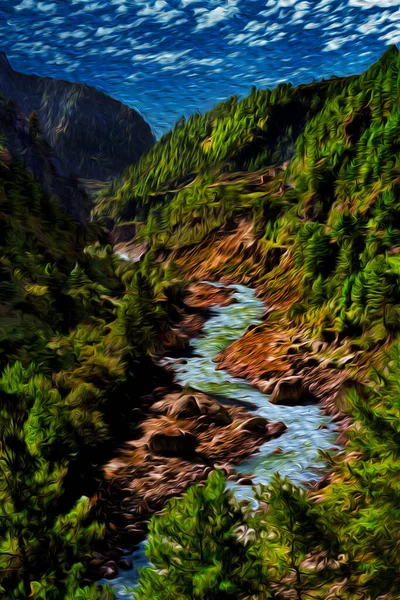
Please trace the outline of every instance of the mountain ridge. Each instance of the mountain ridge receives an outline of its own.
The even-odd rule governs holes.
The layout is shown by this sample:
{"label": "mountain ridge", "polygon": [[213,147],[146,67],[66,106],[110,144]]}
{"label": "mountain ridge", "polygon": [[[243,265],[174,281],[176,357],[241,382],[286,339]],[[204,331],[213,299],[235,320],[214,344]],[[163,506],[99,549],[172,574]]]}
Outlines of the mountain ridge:
{"label": "mountain ridge", "polygon": [[0,93],[14,102],[19,109],[28,116],[33,111],[37,112],[40,120],[43,136],[53,150],[55,160],[59,171],[68,176],[72,174],[80,178],[106,181],[115,177],[128,165],[137,161],[141,155],[153,145],[154,137],[149,126],[138,112],[93,87],[83,84],[23,73],[14,70],[5,53],[0,52]]}

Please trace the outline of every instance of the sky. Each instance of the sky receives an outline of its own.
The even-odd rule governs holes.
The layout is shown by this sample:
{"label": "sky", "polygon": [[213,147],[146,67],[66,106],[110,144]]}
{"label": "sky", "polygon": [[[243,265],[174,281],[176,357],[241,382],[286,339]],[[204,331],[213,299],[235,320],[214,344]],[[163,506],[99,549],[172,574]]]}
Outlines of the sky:
{"label": "sky", "polygon": [[400,0],[93,0],[0,0],[0,50],[5,51],[14,69],[24,72],[84,83],[92,85],[137,109],[150,124],[157,137],[172,127],[180,116],[208,110],[218,102],[236,94],[240,97],[247,94],[252,86],[273,88],[280,82],[289,81],[294,85],[333,75],[347,75],[360,72],[376,61],[389,45],[400,43]]}

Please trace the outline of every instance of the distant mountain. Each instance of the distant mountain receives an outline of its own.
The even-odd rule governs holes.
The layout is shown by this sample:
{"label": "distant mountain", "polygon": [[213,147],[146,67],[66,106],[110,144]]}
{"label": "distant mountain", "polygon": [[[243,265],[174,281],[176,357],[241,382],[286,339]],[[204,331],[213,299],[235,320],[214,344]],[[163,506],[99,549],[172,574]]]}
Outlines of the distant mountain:
{"label": "distant mountain", "polygon": [[150,128],[139,113],[90,86],[17,72],[12,67],[5,53],[0,52],[0,93],[15,103],[18,109],[27,115],[34,111],[38,114],[42,133],[44,138],[52,148],[54,162],[59,172],[68,176],[72,174],[80,178],[107,181],[119,174],[128,165],[136,163],[142,154],[154,144],[154,138]]}

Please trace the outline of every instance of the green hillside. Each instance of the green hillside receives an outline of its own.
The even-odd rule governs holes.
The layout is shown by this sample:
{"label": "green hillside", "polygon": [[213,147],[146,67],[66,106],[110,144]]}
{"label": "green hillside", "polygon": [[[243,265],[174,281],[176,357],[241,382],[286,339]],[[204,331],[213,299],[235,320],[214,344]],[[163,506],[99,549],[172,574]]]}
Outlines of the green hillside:
{"label": "green hillside", "polygon": [[[135,220],[139,225],[138,237],[156,249],[181,250],[204,241],[209,234],[227,226],[238,217],[254,222],[261,261],[259,279],[271,295],[275,281],[281,290],[287,285],[299,300],[292,318],[307,323],[319,335],[327,328],[356,337],[366,336],[376,343],[398,327],[398,268],[395,250],[399,243],[398,216],[399,132],[399,55],[396,47],[391,47],[379,61],[360,76],[292,88],[288,84],[271,91],[255,91],[240,103],[233,99],[204,115],[196,115],[164,137],[117,183],[100,195],[97,211],[112,217],[116,223]],[[277,263],[276,256],[285,258],[270,273],[264,264]],[[272,169],[289,159],[282,169]]]}
{"label": "green hillside", "polygon": [[[391,47],[376,64],[359,76],[300,86],[281,85],[274,90],[254,91],[241,102],[233,98],[207,113],[181,122],[105,192],[101,193],[96,210],[100,218],[109,217],[115,224],[137,222],[138,238],[161,258],[176,261],[188,281],[200,278],[252,283],[267,303],[265,321],[221,354],[222,365],[237,375],[246,375],[257,384],[272,387],[289,374],[301,379],[303,388],[330,403],[338,402],[352,419],[345,453],[331,460],[333,472],[321,493],[305,494],[287,482],[276,482],[261,494],[259,509],[239,515],[220,482],[214,480],[205,488],[196,488],[152,520],[149,556],[155,568],[144,571],[137,598],[253,598],[356,600],[398,599],[400,593],[398,540],[398,354],[400,314],[400,214],[399,191],[400,159],[400,56],[396,47]],[[177,527],[180,520],[192,523],[210,550],[204,553],[185,527]],[[213,526],[196,518],[196,514],[207,514]],[[233,531],[246,531],[239,546]]]}
{"label": "green hillside", "polygon": [[118,441],[132,435],[137,419],[134,409],[141,393],[148,388],[154,366],[151,359],[152,341],[158,323],[166,314],[156,288],[150,283],[147,274],[153,272],[150,262],[138,269],[114,255],[106,237],[98,226],[78,223],[68,216],[57,196],[47,194],[23,161],[26,157],[13,150],[19,132],[3,121],[0,146],[0,469],[0,595],[13,600],[32,598],[51,600],[112,598],[112,594],[95,587],[81,587],[86,561],[92,553],[95,541],[104,535],[104,527],[93,520],[91,498],[98,487],[102,465]]}

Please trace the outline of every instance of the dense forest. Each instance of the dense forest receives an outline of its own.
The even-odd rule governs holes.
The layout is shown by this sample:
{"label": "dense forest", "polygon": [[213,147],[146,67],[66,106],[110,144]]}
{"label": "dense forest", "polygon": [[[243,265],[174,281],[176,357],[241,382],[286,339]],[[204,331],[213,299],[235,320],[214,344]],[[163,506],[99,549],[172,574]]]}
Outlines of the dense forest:
{"label": "dense forest", "polygon": [[[83,224],[67,215],[56,195],[47,193],[23,161],[37,157],[41,150],[51,151],[41,137],[37,119],[29,131],[24,154],[10,153],[12,123],[3,118],[0,157],[0,254],[1,258],[0,367],[1,406],[0,411],[0,591],[8,599],[110,598],[109,593],[93,587],[81,587],[86,561],[92,551],[93,542],[103,536],[104,526],[93,519],[93,500],[101,475],[101,467],[117,440],[130,435],[137,421],[136,408],[155,367],[151,358],[152,338],[159,322],[166,317],[165,302],[150,277],[158,270],[150,259],[138,267],[120,259],[113,251],[106,234],[94,223]],[[5,103],[4,110],[13,111],[13,107]]]}
{"label": "dense forest", "polygon": [[[79,219],[66,205],[65,189],[71,189],[86,216],[91,204],[74,182],[58,177],[36,113],[24,123],[22,153],[13,104],[2,100],[0,154],[0,340],[0,592],[12,600],[109,600],[115,596],[110,587],[93,585],[85,578],[87,563],[106,528],[94,515],[103,465],[121,442],[135,436],[143,397],[168,378],[155,361],[166,333],[182,315],[181,298],[189,284],[206,279],[252,285],[267,306],[264,320],[215,359],[234,374],[240,374],[275,397],[284,383],[319,400],[325,408],[346,414],[344,452],[324,455],[331,473],[311,491],[279,478],[256,490],[257,507],[235,498],[218,469],[171,502],[150,521],[148,555],[152,565],[143,570],[134,597],[141,600],[197,599],[396,600],[400,593],[399,513],[400,283],[399,176],[400,172],[399,99],[400,54],[393,46],[361,76],[333,79],[297,87],[285,83],[272,90],[253,90],[246,99],[231,98],[209,112],[180,122],[96,198],[91,219]],[[123,261],[110,244],[116,230],[133,227],[137,234],[125,251],[139,244],[147,250],[138,262]]]}

